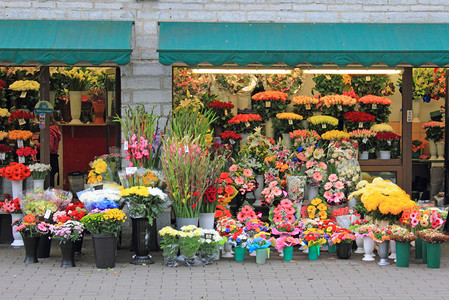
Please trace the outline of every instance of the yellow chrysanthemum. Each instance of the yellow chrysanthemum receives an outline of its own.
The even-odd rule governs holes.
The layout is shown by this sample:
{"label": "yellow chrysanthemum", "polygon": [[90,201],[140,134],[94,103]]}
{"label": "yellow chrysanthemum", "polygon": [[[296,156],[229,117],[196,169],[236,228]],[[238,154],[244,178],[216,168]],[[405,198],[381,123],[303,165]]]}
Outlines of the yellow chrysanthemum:
{"label": "yellow chrysanthemum", "polygon": [[316,206],[321,203],[322,203],[322,200],[319,198],[314,198],[311,202],[312,205]]}
{"label": "yellow chrysanthemum", "polygon": [[320,218],[323,219],[327,219],[328,216],[326,211],[320,211],[319,214]]}
{"label": "yellow chrysanthemum", "polygon": [[327,206],[323,203],[322,203],[317,206],[317,207],[319,211],[326,211],[327,210]]}

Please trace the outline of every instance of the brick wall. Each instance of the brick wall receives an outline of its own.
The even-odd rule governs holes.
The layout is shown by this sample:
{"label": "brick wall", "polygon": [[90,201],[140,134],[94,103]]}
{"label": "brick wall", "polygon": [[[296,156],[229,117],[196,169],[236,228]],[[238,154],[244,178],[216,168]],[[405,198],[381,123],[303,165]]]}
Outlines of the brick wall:
{"label": "brick wall", "polygon": [[8,0],[0,0],[0,18],[7,19],[61,19],[84,20],[134,20],[135,24],[132,42],[133,53],[130,64],[122,67],[122,96],[124,105],[143,102],[149,106],[160,103],[159,112],[165,115],[171,110],[171,67],[159,64],[156,50],[158,46],[158,21],[193,21],[242,22],[371,22],[388,23],[413,22],[426,23],[449,22],[449,1],[445,0],[97,0],[58,0],[32,0],[28,1]]}

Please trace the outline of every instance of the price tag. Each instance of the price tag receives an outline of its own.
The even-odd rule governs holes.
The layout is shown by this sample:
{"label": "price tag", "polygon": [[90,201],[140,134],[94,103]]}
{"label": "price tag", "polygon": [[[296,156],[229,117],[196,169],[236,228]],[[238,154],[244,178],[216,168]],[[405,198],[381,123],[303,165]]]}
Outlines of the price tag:
{"label": "price tag", "polygon": [[128,141],[126,141],[128,140],[124,141],[124,149],[126,152],[129,148],[128,147]]}
{"label": "price tag", "polygon": [[387,140],[388,145],[391,145],[392,143],[392,141],[391,140]]}
{"label": "price tag", "polygon": [[306,104],[305,108],[306,106],[306,110],[310,110],[311,109],[311,105],[310,104]]}
{"label": "price tag", "polygon": [[289,125],[293,125],[293,120],[292,119],[288,119],[288,123]]}
{"label": "price tag", "polygon": [[329,75],[325,75],[325,77],[327,80],[331,80],[331,76]]}
{"label": "price tag", "polygon": [[186,153],[190,152],[189,151],[189,148],[186,144],[184,147],[185,154]]}
{"label": "price tag", "polygon": [[236,144],[235,143],[234,139],[230,139],[230,144],[232,145]]}
{"label": "price tag", "polygon": [[369,139],[365,138],[361,141],[365,144],[366,144],[368,140]]}
{"label": "price tag", "polygon": [[225,116],[228,116],[228,113],[226,109],[224,111]]}
{"label": "price tag", "polygon": [[340,105],[337,105],[337,109],[340,111],[344,110],[342,109],[342,105],[338,104]]}
{"label": "price tag", "polygon": [[0,155],[0,160],[5,160],[6,158],[6,153],[5,152],[1,152]]}
{"label": "price tag", "polygon": [[45,122],[46,114],[39,114],[39,122]]}
{"label": "price tag", "polygon": [[18,162],[24,164],[25,162],[25,157],[23,156],[19,156],[18,158]]}
{"label": "price tag", "polygon": [[25,123],[27,122],[23,119],[19,119],[18,122],[20,126],[27,124]]}
{"label": "price tag", "polygon": [[246,127],[250,127],[250,123],[248,122],[246,122],[245,125]]}
{"label": "price tag", "polygon": [[370,76],[366,76],[366,81],[371,81],[371,77]]}
{"label": "price tag", "polygon": [[125,171],[127,175],[131,175],[137,172],[137,167],[127,167]]}
{"label": "price tag", "polygon": [[270,108],[271,106],[271,101],[266,101],[265,104],[266,108]]}
{"label": "price tag", "polygon": [[358,127],[361,128],[363,128],[363,122],[359,122],[359,123]]}
{"label": "price tag", "polygon": [[25,98],[27,94],[27,91],[23,91],[20,95],[19,97],[21,98]]}
{"label": "price tag", "polygon": [[19,148],[20,148],[24,147],[24,143],[22,139],[21,139],[17,140],[18,149]]}
{"label": "price tag", "polygon": [[322,128],[324,129],[328,128],[327,127],[326,123],[322,123]]}
{"label": "price tag", "polygon": [[49,219],[51,214],[51,210],[47,209],[44,216],[44,219]]}
{"label": "price tag", "polygon": [[372,109],[377,109],[377,104],[376,103],[372,103]]}

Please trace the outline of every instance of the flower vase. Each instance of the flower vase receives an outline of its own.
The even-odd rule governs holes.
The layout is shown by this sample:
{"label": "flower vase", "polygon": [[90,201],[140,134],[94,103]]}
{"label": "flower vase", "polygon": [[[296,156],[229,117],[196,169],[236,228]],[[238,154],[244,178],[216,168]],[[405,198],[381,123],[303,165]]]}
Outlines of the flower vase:
{"label": "flower vase", "polygon": [[391,151],[379,151],[379,159],[386,160],[387,160],[391,158]]}
{"label": "flower vase", "polygon": [[[24,246],[24,242],[22,236],[19,232],[14,231],[14,230],[17,226],[18,225],[13,225],[12,228],[12,235],[14,240],[11,245],[11,246],[15,247],[19,247]],[[23,215],[22,214],[12,213],[11,214],[12,223],[21,218],[22,218]]]}
{"label": "flower vase", "polygon": [[430,158],[430,160],[436,160],[437,158],[437,149],[436,144],[434,140],[428,140],[429,144]]}
{"label": "flower vase", "polygon": [[181,218],[177,217],[176,220],[177,230],[181,230],[182,227],[185,226],[191,225],[198,226],[198,224],[199,218]]}
{"label": "flower vase", "polygon": [[257,249],[255,250],[256,254],[256,263],[259,264],[265,264],[267,257],[267,250],[265,249]]}
{"label": "flower vase", "polygon": [[391,259],[396,260],[396,241],[392,240],[390,242],[390,247],[391,253],[389,257],[387,258]]}
{"label": "flower vase", "polygon": [[75,254],[74,243],[71,241],[69,241],[64,244],[60,244],[60,247],[62,255],[62,260],[61,267],[68,268],[75,267]]}
{"label": "flower vase", "polygon": [[438,156],[437,157],[438,160],[444,160],[444,145],[445,145],[444,141],[440,141],[436,143],[437,153]]}
{"label": "flower vase", "polygon": [[234,248],[235,254],[235,261],[244,261],[245,251],[246,253],[246,248],[244,247],[237,246]]}
{"label": "flower vase", "polygon": [[337,244],[336,245],[336,253],[338,258],[343,259],[349,259],[352,253],[352,242],[348,243],[342,242]]}
{"label": "flower vase", "polygon": [[71,116],[72,120],[71,120],[70,124],[82,124],[82,123],[80,119],[81,113],[82,95],[83,91],[69,91],[70,103],[70,108]]}
{"label": "flower vase", "polygon": [[427,248],[428,244],[428,243],[424,241],[422,241],[422,255],[423,263],[426,264],[427,264],[427,260],[428,256],[427,252],[428,246]]}
{"label": "flower vase", "polygon": [[440,268],[441,258],[441,243],[428,243],[427,248],[427,267],[430,268]]}
{"label": "flower vase", "polygon": [[256,202],[252,205],[260,206],[258,205],[262,205],[261,204],[260,200],[261,194],[264,188],[264,179],[263,175],[256,175],[256,179],[258,186],[256,190],[254,192],[254,196],[256,200]]}
{"label": "flower vase", "polygon": [[369,158],[369,152],[367,151],[362,151],[364,152],[359,152],[359,160],[368,160]]}
{"label": "flower vase", "polygon": [[314,199],[318,194],[319,186],[317,185],[308,185],[307,188],[307,200],[310,201]]}
{"label": "flower vase", "polygon": [[203,229],[214,229],[214,223],[215,213],[200,213],[199,216],[199,227]]}
{"label": "flower vase", "polygon": [[37,257],[40,258],[46,258],[50,257],[51,245],[51,235],[49,234],[45,234],[40,237],[38,246]]}
{"label": "flower vase", "polygon": [[412,122],[415,123],[419,123],[422,121],[419,119],[420,109],[420,105],[422,100],[421,98],[419,99],[414,99],[412,102],[412,110],[413,118]]}
{"label": "flower vase", "polygon": [[103,101],[103,103],[100,103],[92,102],[95,116],[94,123],[95,124],[104,124],[104,114],[106,105]]}
{"label": "flower vase", "polygon": [[147,265],[155,263],[149,253],[149,241],[150,235],[148,218],[144,217],[142,218],[132,218],[132,232],[134,244],[134,248],[135,256],[134,254],[130,263],[136,265]]}
{"label": "flower vase", "polygon": [[317,260],[319,255],[319,245],[316,245],[308,247],[308,256],[309,260]]}
{"label": "flower vase", "polygon": [[396,242],[396,250],[397,256],[396,261],[397,267],[409,267],[410,244],[411,243]]}
{"label": "flower vase", "polygon": [[43,190],[44,190],[44,185],[45,179],[33,179],[33,187],[34,189],[39,188]]}
{"label": "flower vase", "polygon": [[37,251],[39,242],[39,237],[30,237],[26,236],[28,237],[23,237],[23,242],[25,250],[25,256],[24,263],[27,264],[38,263]]}
{"label": "flower vase", "polygon": [[354,253],[360,254],[364,254],[365,253],[363,247],[364,243],[363,242],[363,238],[361,237],[357,237],[356,240],[357,249],[356,250]]}
{"label": "flower vase", "polygon": [[389,241],[387,240],[380,243],[378,243],[378,252],[380,259],[378,265],[383,266],[391,264],[388,262],[389,248]]}
{"label": "flower vase", "polygon": [[232,249],[232,242],[229,240],[227,240],[225,244],[224,244],[222,256],[224,258],[232,258],[234,257]]}
{"label": "flower vase", "polygon": [[373,254],[375,244],[373,239],[371,237],[367,236],[363,237],[364,250],[365,254],[364,258],[361,260],[366,261],[374,261],[374,252]]}
{"label": "flower vase", "polygon": [[14,199],[19,198],[19,195],[22,195],[23,191],[23,180],[13,180],[11,181],[12,189],[12,198]]}
{"label": "flower vase", "polygon": [[115,259],[117,247],[117,239],[114,235],[100,234],[92,234],[92,239],[94,251],[95,259],[95,264],[97,268],[101,269],[114,268],[115,266]]}
{"label": "flower vase", "polygon": [[293,259],[293,246],[287,246],[289,247],[284,247],[283,249],[283,253],[284,261],[292,261]]}
{"label": "flower vase", "polygon": [[415,241],[415,259],[422,259],[423,257],[422,240],[419,236]]}
{"label": "flower vase", "polygon": [[289,148],[291,148],[291,139],[289,133],[282,133],[282,139],[284,147]]}
{"label": "flower vase", "polygon": [[274,138],[273,120],[273,119],[272,118],[268,119],[265,123],[265,128],[266,136],[271,137],[269,138]]}

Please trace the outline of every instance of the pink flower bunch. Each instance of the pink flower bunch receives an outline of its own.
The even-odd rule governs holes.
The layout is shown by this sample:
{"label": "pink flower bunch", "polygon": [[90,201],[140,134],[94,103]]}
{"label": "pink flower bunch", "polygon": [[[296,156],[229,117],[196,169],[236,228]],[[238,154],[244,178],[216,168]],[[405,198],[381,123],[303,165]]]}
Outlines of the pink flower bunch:
{"label": "pink flower bunch", "polygon": [[262,204],[266,205],[271,206],[274,204],[287,196],[287,192],[283,190],[282,186],[281,185],[280,180],[274,180],[269,183],[268,187],[263,189],[261,193],[263,197]]}
{"label": "pink flower bunch", "polygon": [[431,122],[427,122],[421,127],[425,129],[425,128],[434,127],[439,127],[443,128],[445,127],[445,123],[441,122],[433,121],[429,121]]}
{"label": "pink flower bunch", "polygon": [[326,200],[329,204],[338,204],[342,203],[345,199],[345,194],[343,190],[344,190],[346,186],[344,181],[340,180],[340,178],[335,174],[330,174],[328,177],[327,181],[324,185],[323,187],[324,191],[324,196]]}
{"label": "pink flower bunch", "polygon": [[282,251],[284,247],[294,246],[299,244],[300,242],[300,240],[291,236],[283,236],[277,239],[276,240],[275,247],[278,252]]}
{"label": "pink flower bunch", "polygon": [[283,221],[285,221],[291,224],[291,223],[295,222],[295,215],[296,211],[294,207],[293,206],[293,202],[288,199],[282,199],[280,203],[273,211],[273,222],[276,223],[280,223]]}
{"label": "pink flower bunch", "polygon": [[234,164],[230,166],[229,171],[229,176],[232,180],[233,181],[235,186],[239,191],[242,194],[249,192],[255,189],[256,187],[256,183],[255,178],[254,178],[252,169],[247,168],[243,168],[235,164]]}
{"label": "pink flower bunch", "polygon": [[353,106],[357,104],[357,100],[349,96],[345,95],[328,95],[323,97],[322,98],[321,96],[320,101],[324,106],[329,107],[332,105],[338,105]]}
{"label": "pink flower bunch", "polygon": [[251,206],[249,205],[243,205],[239,213],[237,215],[237,219],[240,223],[245,224],[250,221],[257,218],[257,216],[255,212]]}
{"label": "pink flower bunch", "polygon": [[[149,159],[150,151],[152,148],[152,146],[146,138],[142,136],[138,137],[133,133],[131,137],[131,139],[128,144],[128,150],[124,150],[126,154],[126,159],[131,161],[130,162],[130,167],[133,167],[135,162],[140,161],[145,159]],[[140,163],[141,167],[142,163]]]}
{"label": "pink flower bunch", "polygon": [[313,160],[311,160],[302,165],[305,166],[305,173],[308,177],[309,178],[308,182],[312,184],[321,184],[323,180],[325,177],[327,169],[327,165],[325,162],[321,161]]}

